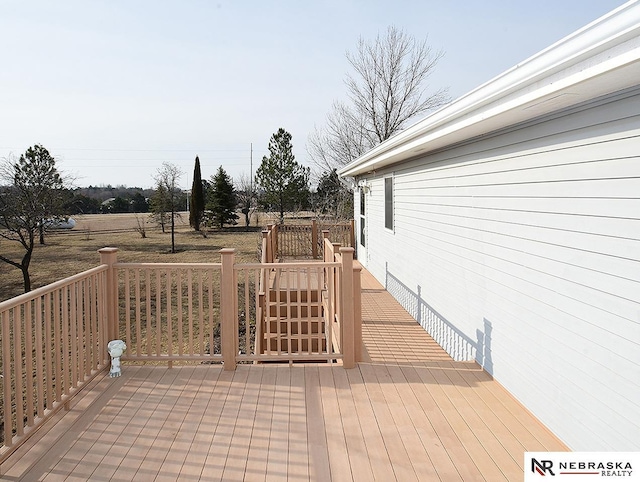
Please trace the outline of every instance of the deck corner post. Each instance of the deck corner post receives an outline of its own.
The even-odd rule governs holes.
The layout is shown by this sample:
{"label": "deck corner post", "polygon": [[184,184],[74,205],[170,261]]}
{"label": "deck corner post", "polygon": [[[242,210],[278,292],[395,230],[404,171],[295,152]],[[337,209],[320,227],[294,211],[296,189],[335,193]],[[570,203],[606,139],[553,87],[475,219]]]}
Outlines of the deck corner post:
{"label": "deck corner post", "polygon": [[353,264],[353,300],[354,306],[353,310],[354,314],[354,339],[355,361],[359,362],[363,361],[362,352],[362,348],[363,344],[362,339],[362,299],[361,278],[362,266],[357,260]]}
{"label": "deck corner post", "polygon": [[[120,249],[113,247],[105,247],[98,250],[101,264],[109,266],[106,272],[106,319],[104,319],[103,332],[106,335],[105,346],[106,351],[106,341],[112,340],[118,337],[118,297],[117,274],[114,266],[117,262],[117,253]],[[102,356],[107,360],[107,353],[106,352]]]}
{"label": "deck corner post", "polygon": [[340,252],[342,260],[342,267],[341,265],[342,277],[341,309],[340,321],[342,334],[341,339],[341,344],[343,348],[343,366],[348,369],[356,367],[356,362],[354,314],[354,301],[353,297],[354,289],[354,275],[353,260],[354,248],[350,247],[341,247]]}
{"label": "deck corner post", "polygon": [[235,370],[236,366],[236,360],[237,342],[236,344],[237,332],[236,322],[237,314],[235,311],[237,292],[234,273],[235,253],[235,249],[231,248],[224,248],[220,250],[221,260],[220,314],[221,332],[221,349],[223,358],[224,370]]}

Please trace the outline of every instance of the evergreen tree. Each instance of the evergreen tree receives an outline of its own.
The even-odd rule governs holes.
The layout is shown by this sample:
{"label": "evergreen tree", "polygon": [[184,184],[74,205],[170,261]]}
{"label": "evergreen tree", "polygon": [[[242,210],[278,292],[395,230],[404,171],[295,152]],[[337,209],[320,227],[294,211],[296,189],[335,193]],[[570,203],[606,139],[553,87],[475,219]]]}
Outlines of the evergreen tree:
{"label": "evergreen tree", "polygon": [[158,182],[156,186],[156,189],[150,199],[151,218],[160,226],[163,233],[165,233],[166,227],[168,223],[169,212],[170,210],[167,190],[162,183]]}
{"label": "evergreen tree", "polygon": [[27,149],[17,162],[6,160],[0,169],[0,227],[0,237],[20,244],[25,250],[20,262],[1,254],[0,260],[22,270],[25,293],[31,290],[29,268],[34,248],[35,238],[39,233],[41,245],[44,243],[44,228],[48,221],[60,217],[62,212],[64,187],[62,178],[55,165],[55,160],[45,148],[40,145],[36,145]]}
{"label": "evergreen tree", "polygon": [[280,214],[280,222],[284,222],[284,211],[305,207],[308,203],[309,193],[308,183],[309,179],[309,169],[296,162],[292,152],[291,135],[281,127],[271,138],[269,144],[269,156],[264,156],[261,164],[256,173],[256,182],[262,191],[261,204],[265,207],[275,206]]}
{"label": "evergreen tree", "polygon": [[206,206],[208,216],[211,224],[221,228],[226,224],[236,224],[238,217],[235,212],[237,203],[235,189],[231,179],[221,165],[216,174],[212,177],[211,186],[208,202]]}
{"label": "evergreen tree", "polygon": [[195,162],[193,180],[191,192],[190,207],[189,220],[190,224],[196,231],[200,231],[200,226],[204,216],[205,206],[205,202],[199,157],[196,155]]}
{"label": "evergreen tree", "polygon": [[336,219],[350,219],[353,215],[353,195],[340,181],[335,168],[330,171],[323,173],[319,180],[315,198],[315,206],[318,211],[324,214],[329,214]]}
{"label": "evergreen tree", "polygon": [[130,211],[136,213],[144,213],[148,212],[149,208],[149,203],[141,192],[136,192],[131,199],[130,204]]}

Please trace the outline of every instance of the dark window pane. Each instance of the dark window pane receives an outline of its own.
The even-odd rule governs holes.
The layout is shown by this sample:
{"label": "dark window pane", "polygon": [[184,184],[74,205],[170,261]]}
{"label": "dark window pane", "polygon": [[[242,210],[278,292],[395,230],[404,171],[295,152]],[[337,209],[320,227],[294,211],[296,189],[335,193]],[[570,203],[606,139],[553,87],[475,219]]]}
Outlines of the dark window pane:
{"label": "dark window pane", "polygon": [[388,229],[393,230],[394,225],[393,220],[393,178],[385,178],[385,227]]}

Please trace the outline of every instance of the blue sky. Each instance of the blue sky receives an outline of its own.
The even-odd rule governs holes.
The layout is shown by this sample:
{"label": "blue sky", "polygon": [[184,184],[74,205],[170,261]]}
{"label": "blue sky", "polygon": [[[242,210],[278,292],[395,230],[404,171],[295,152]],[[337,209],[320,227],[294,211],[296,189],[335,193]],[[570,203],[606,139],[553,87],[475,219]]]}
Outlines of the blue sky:
{"label": "blue sky", "polygon": [[624,3],[620,0],[521,0],[320,1],[73,0],[57,1],[1,0],[0,5],[0,158],[23,153],[30,145],[41,143],[56,157],[60,169],[76,178],[76,186],[101,185],[153,186],[153,177],[165,160],[183,169],[182,187],[190,187],[194,157],[199,154],[204,178],[212,176],[221,164],[233,178],[249,173],[252,143],[254,172],[267,150],[269,138],[280,126],[292,133],[295,159],[309,165],[306,142],[315,125],[321,126],[334,100],[345,99],[344,77],[349,68],[344,53],[355,48],[359,36],[369,40],[392,24],[446,52],[429,81],[434,88],[447,87],[453,99],[462,95]]}

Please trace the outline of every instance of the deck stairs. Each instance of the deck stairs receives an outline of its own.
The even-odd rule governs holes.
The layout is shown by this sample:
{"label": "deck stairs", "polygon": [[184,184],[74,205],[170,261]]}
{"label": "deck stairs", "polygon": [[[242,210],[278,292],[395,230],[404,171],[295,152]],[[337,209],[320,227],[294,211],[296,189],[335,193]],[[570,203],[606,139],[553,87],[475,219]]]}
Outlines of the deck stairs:
{"label": "deck stairs", "polygon": [[261,325],[259,332],[260,337],[258,347],[261,354],[319,354],[326,353],[327,342],[323,311],[323,290],[316,277],[307,273],[302,274],[292,271],[283,276],[276,277],[272,275],[269,280],[269,289],[264,302]]}

